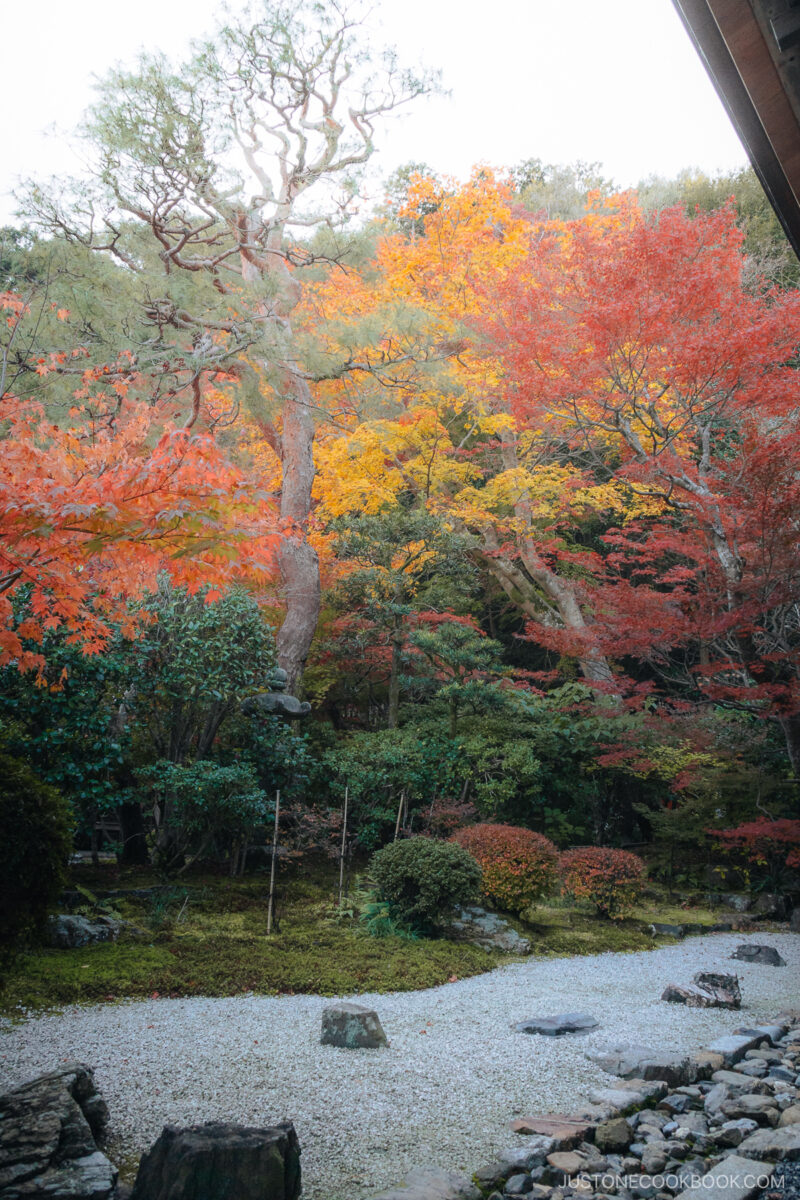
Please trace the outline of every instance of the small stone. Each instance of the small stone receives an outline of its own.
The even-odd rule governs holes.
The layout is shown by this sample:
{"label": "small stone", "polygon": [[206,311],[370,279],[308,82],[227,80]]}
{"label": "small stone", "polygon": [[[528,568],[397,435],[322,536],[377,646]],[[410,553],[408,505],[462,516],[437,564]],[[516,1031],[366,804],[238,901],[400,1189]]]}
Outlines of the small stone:
{"label": "small stone", "polygon": [[787,964],[776,949],[767,945],[759,944],[741,944],[730,958],[751,963],[779,967]]}
{"label": "small stone", "polygon": [[572,1034],[580,1034],[587,1033],[599,1027],[599,1023],[595,1017],[588,1014],[574,1013],[563,1013],[552,1016],[532,1018],[514,1025],[514,1029],[518,1032],[557,1037]]}
{"label": "small stone", "polygon": [[671,1093],[659,1101],[658,1107],[667,1112],[674,1114],[682,1114],[688,1111],[691,1103],[691,1098],[679,1093]]}
{"label": "small stone", "polygon": [[761,1078],[767,1075],[767,1066],[764,1062],[749,1060],[745,1060],[734,1065],[734,1070],[749,1077]]}
{"label": "small stone", "polygon": [[773,1098],[768,1096],[744,1094],[724,1102],[721,1107],[721,1113],[729,1119],[750,1118],[755,1120],[761,1125],[778,1125],[779,1116]]}
{"label": "small stone", "polygon": [[520,1196],[529,1194],[533,1187],[533,1180],[529,1174],[517,1174],[510,1177],[507,1181],[504,1188],[504,1194],[508,1196]]}
{"label": "small stone", "polygon": [[595,1144],[601,1152],[619,1152],[625,1150],[630,1146],[632,1139],[632,1130],[628,1121],[621,1117],[599,1125],[595,1132]]}
{"label": "small stone", "polygon": [[583,1154],[575,1151],[556,1152],[547,1156],[547,1163],[557,1172],[568,1177],[576,1175],[581,1171],[587,1160]]}
{"label": "small stone", "polygon": [[779,1122],[779,1127],[783,1127],[800,1124],[800,1104],[795,1103],[783,1110]]}
{"label": "small stone", "polygon": [[351,1003],[343,1003],[335,1006],[329,1006],[323,1009],[322,1022],[321,1044],[350,1049],[365,1048],[379,1048],[389,1044],[376,1012],[359,1005]]}
{"label": "small stone", "polygon": [[560,1114],[548,1114],[550,1115],[516,1119],[510,1123],[513,1132],[528,1137],[537,1135],[550,1142],[547,1151],[572,1149],[585,1139],[592,1128],[591,1123]]}
{"label": "small stone", "polygon": [[758,1123],[749,1118],[726,1121],[715,1133],[715,1140],[722,1146],[736,1147],[748,1136],[758,1128]]}

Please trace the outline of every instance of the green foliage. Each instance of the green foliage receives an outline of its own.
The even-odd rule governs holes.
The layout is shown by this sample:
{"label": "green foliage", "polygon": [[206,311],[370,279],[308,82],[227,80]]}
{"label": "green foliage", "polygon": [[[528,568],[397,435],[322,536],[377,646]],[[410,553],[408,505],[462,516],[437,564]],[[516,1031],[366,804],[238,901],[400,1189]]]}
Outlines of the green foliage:
{"label": "green foliage", "polygon": [[503,673],[500,644],[484,635],[470,623],[452,620],[442,620],[427,628],[420,628],[411,634],[409,640],[417,659],[427,663],[433,671],[432,683],[436,690],[436,698],[445,702],[448,710],[450,735],[455,738],[458,728],[458,712],[466,706],[478,711],[504,707],[504,697],[497,685],[498,677]]}
{"label": "green foliage", "polygon": [[421,837],[396,841],[376,852],[370,861],[370,873],[375,883],[379,899],[387,903],[391,917],[423,932],[430,932],[442,924],[456,905],[468,903],[476,897],[481,879],[480,868],[474,858],[459,846]]}
{"label": "green foliage", "polygon": [[71,847],[71,827],[68,806],[56,790],[39,779],[27,765],[3,753],[0,757],[0,828],[4,832],[0,842],[0,953],[6,954],[16,945],[40,931],[44,924],[48,909],[55,901],[65,881],[65,871]]}
{"label": "green foliage", "polygon": [[214,843],[221,849],[226,849],[247,838],[257,824],[266,824],[271,807],[265,792],[261,789],[250,767],[243,765],[225,766],[212,760],[202,760],[189,764],[177,764],[163,760],[140,770],[139,775],[155,796],[163,814],[170,814],[166,822],[176,835],[168,842],[166,866],[190,852],[197,859]]}
{"label": "green foliage", "polygon": [[453,834],[453,841],[468,851],[480,865],[482,873],[481,888],[489,900],[505,910],[521,912],[554,889],[557,879],[558,853],[555,846],[544,836],[528,829],[508,825],[487,823],[469,826]]}
{"label": "green foliage", "polygon": [[243,591],[232,591],[210,602],[202,590],[191,596],[184,588],[173,588],[163,575],[156,593],[144,597],[140,606],[154,618],[131,648],[131,668],[129,676],[130,705],[139,741],[148,756],[179,763],[208,756],[224,721],[235,713],[246,695],[267,686],[268,674],[274,663],[274,641],[256,602]]}
{"label": "green foliage", "polygon": [[561,855],[560,866],[564,889],[567,894],[578,900],[587,899],[601,916],[617,920],[632,910],[641,897],[644,887],[645,865],[639,857],[629,852],[613,848],[589,846],[570,850]]}
{"label": "green foliage", "polygon": [[[46,660],[46,686],[39,685],[32,674],[22,674],[12,665],[0,671],[0,726],[3,746],[11,755],[35,761],[37,774],[71,802],[80,830],[87,830],[100,813],[108,811],[118,803],[126,756],[129,750],[130,730],[114,719],[125,684],[126,645],[116,638],[102,655],[85,656],[79,645],[70,643],[66,630],[47,631],[39,648]],[[19,598],[18,619],[26,617],[26,597]]]}
{"label": "green foliage", "polygon": [[447,738],[443,728],[421,729],[415,726],[396,729],[354,733],[331,749],[324,751],[321,760],[320,783],[332,778],[337,792],[343,796],[345,784],[349,787],[353,830],[363,848],[372,849],[389,834],[394,825],[402,792],[411,810],[428,806],[437,794],[453,794],[458,778],[459,746]]}

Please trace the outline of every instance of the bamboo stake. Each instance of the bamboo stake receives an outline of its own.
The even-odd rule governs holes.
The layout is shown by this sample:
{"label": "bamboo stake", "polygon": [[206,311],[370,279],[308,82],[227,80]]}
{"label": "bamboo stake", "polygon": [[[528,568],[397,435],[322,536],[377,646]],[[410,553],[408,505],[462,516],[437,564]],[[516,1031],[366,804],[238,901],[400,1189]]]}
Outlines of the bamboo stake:
{"label": "bamboo stake", "polygon": [[338,906],[341,910],[343,896],[344,871],[346,840],[348,812],[349,789],[346,785],[344,803],[343,824],[342,839],[340,857],[339,890],[338,893]]}
{"label": "bamboo stake", "polygon": [[267,921],[267,935],[271,935],[273,920],[275,879],[278,840],[280,805],[280,790],[276,790],[275,820],[272,853]]}
{"label": "bamboo stake", "polygon": [[398,838],[401,822],[405,801],[405,789],[402,789],[400,799],[394,835],[394,842]]}

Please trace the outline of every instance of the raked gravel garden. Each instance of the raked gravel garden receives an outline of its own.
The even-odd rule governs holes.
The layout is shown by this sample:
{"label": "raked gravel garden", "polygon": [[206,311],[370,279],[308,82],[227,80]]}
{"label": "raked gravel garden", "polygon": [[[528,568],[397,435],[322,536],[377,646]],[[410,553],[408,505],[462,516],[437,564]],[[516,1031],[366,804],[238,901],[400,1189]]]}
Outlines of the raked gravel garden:
{"label": "raked gravel garden", "polygon": [[[786,959],[785,968],[729,961],[743,937],[740,933],[697,937],[646,952],[527,960],[425,991],[351,996],[377,1010],[390,1042],[387,1049],[354,1051],[319,1045],[321,1012],[330,999],[310,995],[164,999],[70,1008],[0,1025],[0,1091],[75,1058],[91,1066],[111,1112],[109,1157],[129,1166],[153,1143],[165,1123],[189,1124],[213,1119],[260,1125],[292,1119],[302,1145],[303,1193],[307,1200],[355,1200],[401,1179],[411,1167],[428,1163],[470,1171],[516,1141],[508,1126],[514,1117],[575,1109],[593,1087],[610,1085],[611,1079],[585,1057],[587,1050],[615,1043],[635,1043],[663,1050],[692,1052],[740,1025],[764,1021],[800,1001],[800,937],[789,932],[760,935]],[[666,984],[688,982],[700,970],[738,973],[742,994],[742,1010],[693,1009],[659,1000]],[[527,1018],[567,1011],[593,1013],[601,1026],[588,1036],[553,1038],[514,1033],[511,1025]]]}

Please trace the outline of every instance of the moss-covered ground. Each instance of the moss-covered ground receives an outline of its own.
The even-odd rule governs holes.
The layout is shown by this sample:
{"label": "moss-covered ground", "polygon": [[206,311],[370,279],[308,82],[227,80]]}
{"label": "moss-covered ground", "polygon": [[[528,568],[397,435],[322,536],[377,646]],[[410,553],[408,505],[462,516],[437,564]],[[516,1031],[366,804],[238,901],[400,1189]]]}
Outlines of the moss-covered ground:
{"label": "moss-covered ground", "polygon": [[[132,923],[141,933],[108,943],[68,951],[43,948],[20,957],[7,974],[0,995],[0,1011],[10,1014],[21,1010],[158,995],[167,996],[312,993],[330,995],[363,991],[414,990],[485,972],[508,957],[453,941],[370,936],[350,902],[340,915],[334,903],[335,883],[328,870],[303,868],[282,884],[277,929],[267,936],[267,880],[262,874],[235,879],[200,875],[168,886],[150,875],[109,868],[76,871],[72,883],[88,892],[151,887],[160,883],[163,888],[146,897],[116,897],[106,902],[114,914]],[[645,950],[654,946],[646,921],[712,923],[715,914],[707,910],[677,908],[656,896],[627,920],[613,922],[599,918],[590,911],[556,901],[529,911],[525,922],[514,922],[533,941],[533,954],[550,956]],[[87,914],[91,911],[91,896],[84,894]]]}

